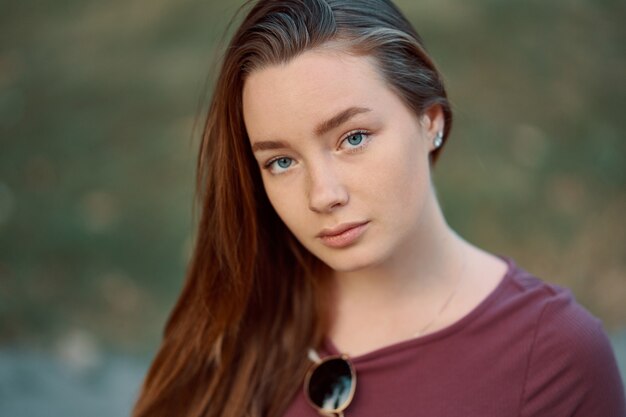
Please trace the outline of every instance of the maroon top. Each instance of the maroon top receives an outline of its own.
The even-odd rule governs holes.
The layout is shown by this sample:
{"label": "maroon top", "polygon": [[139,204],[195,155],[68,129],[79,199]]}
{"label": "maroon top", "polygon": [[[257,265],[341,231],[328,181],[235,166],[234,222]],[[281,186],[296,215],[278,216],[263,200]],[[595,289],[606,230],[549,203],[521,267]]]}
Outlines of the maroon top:
{"label": "maroon top", "polygon": [[[564,417],[626,417],[624,390],[611,346],[600,321],[575,302],[570,292],[563,288],[545,283],[517,266],[510,257],[499,256],[508,263],[508,271],[494,291],[467,315],[452,325],[431,334],[397,343],[352,358],[357,376],[356,391],[352,402],[344,412],[345,417],[408,417],[413,416],[436,417],[523,417],[527,416]],[[320,417],[305,399],[301,386],[284,417]],[[321,357],[340,354],[328,338],[318,352]]]}

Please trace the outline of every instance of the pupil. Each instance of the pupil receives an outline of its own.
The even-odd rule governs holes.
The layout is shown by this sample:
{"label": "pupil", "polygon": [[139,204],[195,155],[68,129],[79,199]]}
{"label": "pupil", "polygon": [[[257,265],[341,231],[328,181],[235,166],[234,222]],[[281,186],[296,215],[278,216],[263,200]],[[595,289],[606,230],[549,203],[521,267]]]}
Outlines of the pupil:
{"label": "pupil", "polygon": [[358,145],[362,140],[362,136],[363,136],[360,132],[359,134],[355,134],[351,136],[348,140],[352,145]]}

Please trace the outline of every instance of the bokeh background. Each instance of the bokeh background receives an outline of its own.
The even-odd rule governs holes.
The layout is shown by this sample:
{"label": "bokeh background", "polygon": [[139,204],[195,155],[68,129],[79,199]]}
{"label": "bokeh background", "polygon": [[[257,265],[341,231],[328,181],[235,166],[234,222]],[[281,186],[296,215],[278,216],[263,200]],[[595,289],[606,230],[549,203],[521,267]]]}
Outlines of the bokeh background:
{"label": "bokeh background", "polygon": [[[0,18],[0,414],[8,416],[127,416],[148,365],[157,348],[163,325],[180,289],[192,245],[194,222],[192,211],[195,161],[206,100],[226,24],[243,1],[155,0],[1,1]],[[612,339],[622,371],[626,368],[626,178],[624,53],[626,5],[618,0],[475,0],[406,0],[397,2],[417,28],[446,79],[456,118],[449,143],[433,174],[448,222],[465,238],[493,252],[510,255],[526,269],[548,281],[570,287],[580,302],[603,321]]]}

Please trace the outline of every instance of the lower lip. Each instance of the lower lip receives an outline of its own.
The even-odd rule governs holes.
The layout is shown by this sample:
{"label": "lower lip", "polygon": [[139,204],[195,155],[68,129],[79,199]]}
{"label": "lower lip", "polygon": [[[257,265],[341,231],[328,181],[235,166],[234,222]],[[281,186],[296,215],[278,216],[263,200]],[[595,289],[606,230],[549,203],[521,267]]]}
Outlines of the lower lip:
{"label": "lower lip", "polygon": [[337,235],[319,237],[325,245],[334,248],[340,248],[345,247],[353,243],[364,233],[368,226],[369,222],[352,228],[345,231]]}

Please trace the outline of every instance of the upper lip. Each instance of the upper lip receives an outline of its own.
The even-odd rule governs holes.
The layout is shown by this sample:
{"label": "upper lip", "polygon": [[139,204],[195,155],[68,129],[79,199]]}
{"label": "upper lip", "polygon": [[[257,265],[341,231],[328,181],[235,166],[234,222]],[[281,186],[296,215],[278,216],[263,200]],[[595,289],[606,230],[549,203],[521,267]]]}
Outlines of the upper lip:
{"label": "upper lip", "polygon": [[355,222],[345,223],[339,225],[332,228],[325,228],[316,236],[319,237],[334,236],[342,233],[349,229],[365,224],[368,221],[363,221],[359,222]]}

